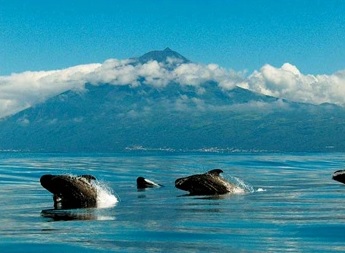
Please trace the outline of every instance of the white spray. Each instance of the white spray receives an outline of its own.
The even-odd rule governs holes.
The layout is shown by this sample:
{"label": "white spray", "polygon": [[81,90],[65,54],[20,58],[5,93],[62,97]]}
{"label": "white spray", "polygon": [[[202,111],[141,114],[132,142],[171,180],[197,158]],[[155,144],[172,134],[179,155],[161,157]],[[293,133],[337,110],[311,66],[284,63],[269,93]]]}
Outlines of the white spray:
{"label": "white spray", "polygon": [[112,190],[105,184],[99,181],[94,181],[93,183],[97,191],[97,207],[100,208],[109,208],[115,206],[118,201],[117,197],[114,195]]}

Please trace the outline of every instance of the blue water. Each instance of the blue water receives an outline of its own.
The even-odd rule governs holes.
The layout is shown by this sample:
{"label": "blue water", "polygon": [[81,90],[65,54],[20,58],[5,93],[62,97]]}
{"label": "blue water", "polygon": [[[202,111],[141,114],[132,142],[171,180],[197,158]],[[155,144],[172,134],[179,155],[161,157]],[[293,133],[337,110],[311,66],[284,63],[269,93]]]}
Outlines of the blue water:
{"label": "blue water", "polygon": [[[141,154],[48,154],[0,153],[0,252],[97,252],[341,252],[345,251],[345,206],[343,202],[345,194],[345,186],[330,179],[333,171],[345,168],[345,154],[170,154],[159,153]],[[53,209],[52,195],[39,184],[40,175],[47,174],[92,174],[119,200],[105,208],[78,209],[63,212],[53,217],[46,217],[41,214],[42,210]],[[244,194],[227,195],[222,198],[211,198],[184,196],[184,192],[174,187],[174,179],[192,174],[205,172],[215,168],[221,168],[224,172],[223,177],[228,178],[235,177],[243,180],[246,187],[251,190]],[[144,176],[166,187],[137,191],[135,181],[137,176]]]}

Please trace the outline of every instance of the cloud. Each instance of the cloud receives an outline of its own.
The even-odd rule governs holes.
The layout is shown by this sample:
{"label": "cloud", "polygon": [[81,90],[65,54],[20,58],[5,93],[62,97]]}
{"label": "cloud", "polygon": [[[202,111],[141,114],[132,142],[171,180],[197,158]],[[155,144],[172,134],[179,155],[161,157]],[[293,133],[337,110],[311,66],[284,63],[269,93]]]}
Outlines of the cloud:
{"label": "cloud", "polygon": [[229,71],[222,68],[215,64],[204,65],[192,63],[179,64],[176,68],[171,68],[172,65],[176,63],[170,59],[167,64],[154,61],[150,61],[144,64],[138,64],[133,60],[125,60],[109,59],[93,72],[89,74],[87,79],[93,84],[102,84],[106,83],[116,85],[127,85],[136,86],[140,85],[140,81],[142,81],[146,84],[158,87],[163,87],[172,82],[184,85],[198,86],[204,83],[211,81],[217,82],[221,88],[228,89],[233,89],[236,85],[237,81],[241,79],[241,74],[234,71]]}
{"label": "cloud", "polygon": [[202,65],[193,63],[183,64],[177,67],[174,71],[176,77],[175,81],[181,84],[188,85],[192,85],[197,86],[201,84],[209,81],[213,81],[219,83],[219,87],[224,89],[229,90],[233,89],[243,79],[241,74],[231,70],[227,70],[222,68],[215,64]]}
{"label": "cloud", "polygon": [[99,84],[105,83],[117,85],[130,85],[135,86],[139,85],[137,71],[135,66],[131,64],[133,62],[130,60],[124,60],[111,59],[107,60],[97,68],[91,72],[85,77],[89,83],[98,85]]}
{"label": "cloud", "polygon": [[[134,88],[142,83],[156,87],[162,88],[174,82],[181,85],[198,87],[197,92],[203,94],[206,88],[203,84],[209,82],[216,82],[220,90],[230,90],[238,86],[260,93],[299,102],[318,104],[328,102],[345,106],[345,70],[337,72],[331,75],[316,75],[302,74],[296,66],[286,63],[279,68],[267,65],[245,77],[243,72],[237,72],[223,68],[215,64],[206,65],[193,63],[183,63],[170,59],[164,63],[152,61],[142,64],[133,59],[120,60],[116,59],[109,59],[102,63],[81,65],[59,70],[16,73],[8,76],[0,76],[0,118],[12,114],[46,100],[48,98],[72,89],[83,89],[86,83],[97,85],[106,83],[114,85],[128,85]],[[206,108],[202,101],[195,100],[194,104],[201,108]],[[175,102],[182,108],[185,103],[184,99]]]}
{"label": "cloud", "polygon": [[[233,71],[226,70],[214,64],[205,65],[190,63],[182,64],[171,59],[165,63],[160,63],[156,61],[150,61],[144,64],[140,64],[133,59],[120,60],[114,59],[110,59],[102,63],[82,65],[60,70],[16,73],[9,76],[0,76],[0,118],[12,114],[36,104],[65,91],[73,89],[82,89],[86,83],[97,85],[105,83],[115,85],[128,85],[135,87],[143,83],[157,87],[163,87],[171,83],[178,83],[182,85],[190,85],[197,86],[209,81],[213,81],[219,83],[220,88],[229,89],[235,87],[237,80],[241,79],[241,75]],[[176,68],[171,67],[177,64]]]}
{"label": "cloud", "polygon": [[242,87],[263,94],[298,102],[302,102],[315,104],[328,103],[332,103],[345,106],[345,70],[337,72],[331,75],[311,75],[309,74],[305,75],[300,72],[297,67],[288,63],[284,63],[279,69],[268,64],[262,67],[259,71],[255,71],[247,78],[247,82],[241,84]]}
{"label": "cloud", "polygon": [[64,91],[75,88],[79,88],[85,84],[85,75],[95,70],[101,64],[89,64],[87,65],[81,65],[61,70],[33,72],[29,71],[21,73],[16,73],[9,76],[0,76],[0,117],[12,114],[29,107],[37,103],[41,102],[50,97],[58,94]]}

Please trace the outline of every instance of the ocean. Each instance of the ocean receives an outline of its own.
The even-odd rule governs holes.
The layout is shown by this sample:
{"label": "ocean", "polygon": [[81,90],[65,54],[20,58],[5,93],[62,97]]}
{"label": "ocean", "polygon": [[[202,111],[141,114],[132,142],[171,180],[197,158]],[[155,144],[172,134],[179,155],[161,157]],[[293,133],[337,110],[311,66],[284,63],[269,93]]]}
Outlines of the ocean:
{"label": "ocean", "polygon": [[[277,154],[259,153],[174,153],[164,152],[109,154],[69,154],[2,152],[0,156],[0,252],[137,252],[345,252],[345,206],[343,202],[345,195],[345,185],[332,180],[331,176],[334,171],[345,168],[345,153],[305,153],[295,154],[281,153]],[[39,179],[44,174],[92,174],[97,178],[102,190],[102,205],[98,208],[62,210],[53,210],[52,195],[40,185]],[[224,178],[236,181],[245,191],[218,197],[190,196],[173,186],[176,178],[203,173],[216,168],[222,169]],[[136,189],[136,179],[140,175],[165,186],[164,187],[141,190]]]}

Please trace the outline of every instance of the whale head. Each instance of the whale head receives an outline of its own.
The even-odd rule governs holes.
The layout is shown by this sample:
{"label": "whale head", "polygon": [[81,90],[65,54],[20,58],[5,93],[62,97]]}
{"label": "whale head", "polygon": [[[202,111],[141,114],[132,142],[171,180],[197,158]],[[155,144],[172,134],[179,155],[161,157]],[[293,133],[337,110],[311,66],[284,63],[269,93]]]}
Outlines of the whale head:
{"label": "whale head", "polygon": [[334,180],[345,184],[345,170],[338,170],[334,172],[332,176],[333,181]]}
{"label": "whale head", "polygon": [[203,174],[199,174],[193,175],[186,177],[180,178],[175,181],[175,187],[185,191],[189,191],[190,195],[215,195],[224,194],[232,191],[233,185],[228,182],[219,175],[224,172],[220,169],[214,169]]}
{"label": "whale head", "polygon": [[97,197],[97,191],[96,187],[92,184],[92,180],[95,180],[95,177],[91,175],[74,176],[70,175],[52,175],[48,174],[44,175],[40,178],[40,182],[43,187],[53,194],[54,206],[56,208],[62,209],[71,208],[96,207]]}
{"label": "whale head", "polygon": [[138,189],[142,189],[155,187],[162,186],[154,182],[143,177],[138,177],[137,180],[137,187]]}

